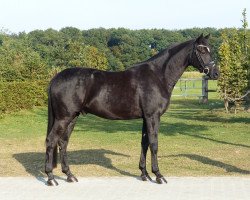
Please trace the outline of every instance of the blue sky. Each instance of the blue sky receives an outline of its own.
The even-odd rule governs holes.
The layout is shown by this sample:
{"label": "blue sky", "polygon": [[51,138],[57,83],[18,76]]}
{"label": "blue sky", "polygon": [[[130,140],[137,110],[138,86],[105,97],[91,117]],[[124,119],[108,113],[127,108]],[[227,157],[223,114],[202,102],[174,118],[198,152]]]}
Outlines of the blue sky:
{"label": "blue sky", "polygon": [[232,27],[241,27],[242,12],[245,7],[247,10],[247,14],[248,22],[250,19],[250,4],[249,0],[162,0],[0,0],[0,29],[6,29],[12,32],[16,33],[24,31],[27,32],[37,29],[42,29],[53,28],[58,30],[63,27],[70,26],[76,27],[80,29],[86,29],[102,27],[107,28],[112,28],[123,27],[133,29],[142,29],[163,28],[172,30],[175,29],[181,29],[197,27],[213,27],[217,28]]}

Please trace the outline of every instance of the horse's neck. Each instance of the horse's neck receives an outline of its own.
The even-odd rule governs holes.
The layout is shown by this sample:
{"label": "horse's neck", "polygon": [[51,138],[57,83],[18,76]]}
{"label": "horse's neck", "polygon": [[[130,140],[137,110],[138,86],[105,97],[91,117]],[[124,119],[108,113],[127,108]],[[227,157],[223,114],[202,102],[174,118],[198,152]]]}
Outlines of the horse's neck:
{"label": "horse's neck", "polygon": [[166,87],[169,93],[172,93],[172,91],[175,85],[182,75],[187,67],[188,67],[189,53],[191,48],[193,48],[189,45],[176,53],[172,56],[170,56],[166,62],[163,67],[164,71],[164,78]]}
{"label": "horse's neck", "polygon": [[190,52],[191,52],[193,48],[193,44],[194,40],[192,40],[176,45],[174,45],[171,47],[158,54],[151,58],[146,62],[148,62],[155,66],[157,70],[155,70],[158,76],[161,80],[168,91],[170,93],[172,93],[173,88],[184,72],[188,65],[189,58]]}

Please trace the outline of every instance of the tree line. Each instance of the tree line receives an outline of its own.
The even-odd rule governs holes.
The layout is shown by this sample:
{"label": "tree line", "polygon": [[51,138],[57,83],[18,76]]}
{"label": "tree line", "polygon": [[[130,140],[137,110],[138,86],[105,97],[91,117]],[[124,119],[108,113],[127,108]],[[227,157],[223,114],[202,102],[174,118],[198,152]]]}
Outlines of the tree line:
{"label": "tree line", "polygon": [[40,79],[49,73],[53,73],[53,70],[60,70],[68,67],[79,66],[83,66],[112,71],[117,71],[124,70],[136,63],[146,60],[167,47],[172,43],[181,42],[198,37],[202,33],[206,34],[211,33],[211,45],[213,48],[213,56],[218,58],[218,48],[221,42],[221,34],[222,30],[218,30],[213,28],[207,28],[201,29],[197,28],[171,31],[163,29],[141,30],[131,30],[123,28],[113,29],[107,29],[101,28],[86,30],[82,30],[72,27],[66,27],[58,31],[53,29],[41,30],[37,30],[27,33],[23,32],[18,34],[8,34],[1,31],[0,36],[0,80],[5,81],[20,81],[30,79]]}

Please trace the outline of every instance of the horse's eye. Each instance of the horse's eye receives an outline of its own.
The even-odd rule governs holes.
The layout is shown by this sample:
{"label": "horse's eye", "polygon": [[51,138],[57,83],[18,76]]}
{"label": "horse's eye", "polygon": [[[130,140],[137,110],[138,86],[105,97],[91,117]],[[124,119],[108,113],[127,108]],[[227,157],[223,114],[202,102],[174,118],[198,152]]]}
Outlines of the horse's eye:
{"label": "horse's eye", "polygon": [[205,54],[207,51],[208,50],[204,47],[199,46],[198,48],[197,46],[198,51],[203,54]]}

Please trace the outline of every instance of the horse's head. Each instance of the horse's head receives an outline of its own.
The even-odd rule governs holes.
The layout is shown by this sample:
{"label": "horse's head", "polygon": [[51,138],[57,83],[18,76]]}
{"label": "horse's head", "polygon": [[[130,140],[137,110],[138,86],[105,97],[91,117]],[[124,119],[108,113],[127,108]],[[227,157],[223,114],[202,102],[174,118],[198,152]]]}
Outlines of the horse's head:
{"label": "horse's head", "polygon": [[196,68],[202,73],[204,73],[210,77],[212,79],[218,79],[219,75],[219,69],[215,64],[215,63],[212,58],[211,53],[211,49],[208,43],[208,40],[210,35],[208,35],[204,37],[202,33],[195,41],[193,47],[192,51],[190,55],[190,64]]}

